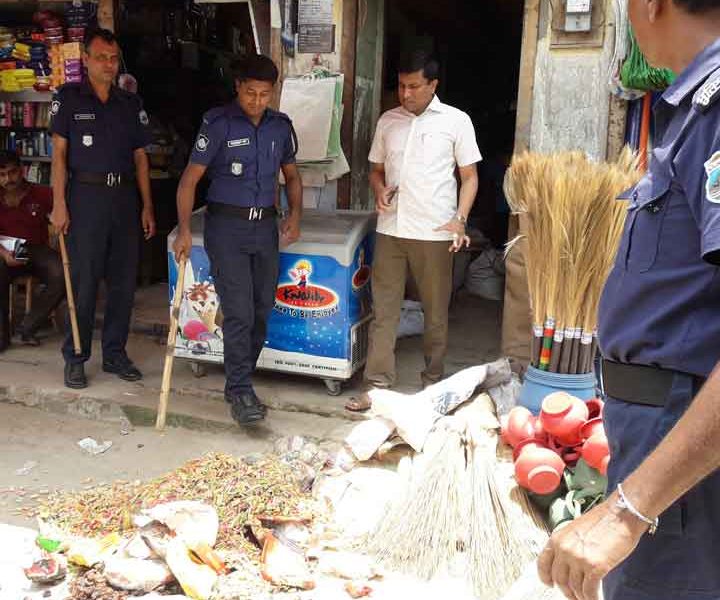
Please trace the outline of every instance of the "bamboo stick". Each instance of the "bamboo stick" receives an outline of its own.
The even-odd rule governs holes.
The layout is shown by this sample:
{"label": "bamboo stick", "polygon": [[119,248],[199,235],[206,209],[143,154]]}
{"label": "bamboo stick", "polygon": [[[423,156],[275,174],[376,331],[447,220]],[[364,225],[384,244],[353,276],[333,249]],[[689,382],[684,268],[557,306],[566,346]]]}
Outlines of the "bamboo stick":
{"label": "bamboo stick", "polygon": [[66,246],[64,233],[61,230],[58,235],[66,289],[66,294],[73,341],[74,353],[78,356],[82,354],[80,337],[77,319],[77,315],[70,271],[70,264]]}
{"label": "bamboo stick", "polygon": [[156,429],[163,430],[165,427],[171,380],[175,349],[180,308],[183,296],[184,288],[185,275],[187,260],[183,254],[178,267],[178,277],[174,292],[172,308],[168,335],[161,388],[156,425]]}

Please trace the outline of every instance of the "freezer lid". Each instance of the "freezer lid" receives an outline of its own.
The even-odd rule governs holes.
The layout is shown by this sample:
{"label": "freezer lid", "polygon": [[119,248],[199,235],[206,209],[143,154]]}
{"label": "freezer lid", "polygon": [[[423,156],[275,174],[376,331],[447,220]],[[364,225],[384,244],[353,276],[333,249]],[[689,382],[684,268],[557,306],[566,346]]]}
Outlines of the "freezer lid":
{"label": "freezer lid", "polygon": [[[353,261],[356,248],[361,243],[368,233],[375,230],[375,214],[371,212],[340,210],[330,213],[307,209],[303,213],[301,225],[301,240],[281,250],[285,253],[334,257],[342,266],[349,266]],[[203,236],[205,207],[194,212],[191,221],[191,229],[194,245],[203,246]],[[168,249],[170,249],[177,234],[177,227],[168,236]]]}

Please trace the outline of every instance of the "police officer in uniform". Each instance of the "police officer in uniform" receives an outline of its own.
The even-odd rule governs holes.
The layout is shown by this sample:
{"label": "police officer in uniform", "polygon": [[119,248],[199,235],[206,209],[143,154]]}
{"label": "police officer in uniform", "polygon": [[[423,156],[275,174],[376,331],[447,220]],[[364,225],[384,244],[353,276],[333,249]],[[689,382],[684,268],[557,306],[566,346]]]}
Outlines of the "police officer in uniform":
{"label": "police officer in uniform", "polygon": [[[251,376],[265,341],[267,320],[273,307],[278,274],[279,240],[286,245],[299,238],[302,198],[302,184],[295,162],[297,145],[291,121],[287,116],[268,108],[279,71],[270,59],[259,54],[237,62],[235,74],[236,100],[229,104],[206,113],[191,156],[178,188],[179,233],[174,246],[176,257],[189,256],[191,245],[190,221],[197,183],[207,171],[211,182],[207,197],[208,206],[205,219],[204,242],[223,312],[224,356],[226,377],[225,398],[230,403],[233,418],[240,423],[250,423],[264,418],[265,408],[253,390]],[[285,179],[290,213],[281,223],[278,231],[276,205],[278,176],[281,169]]]}
{"label": "police officer in uniform", "polygon": [[[119,68],[121,52],[113,32],[100,29],[87,32],[83,57],[88,79],[79,84],[68,84],[59,89],[51,105],[53,146],[52,179],[54,201],[51,221],[58,230],[66,234],[82,353],[75,356],[70,326],[62,350],[65,361],[65,386],[77,389],[88,386],[83,364],[90,358],[99,280],[105,279],[106,299],[102,339],[103,370],[128,381],[137,381],[143,376],[129,359],[125,351],[133,302],[141,241],[141,225],[147,240],[155,233],[154,211],[151,197],[148,159],[144,149],[151,141],[147,115],[138,96],[119,89],[115,84]],[[142,200],[142,209],[138,200],[138,189]]]}
{"label": "police officer in uniform", "polygon": [[604,420],[611,451],[607,501],[554,535],[538,561],[541,576],[546,583],[558,585],[569,599],[596,600],[601,578],[605,600],[715,600],[720,598],[720,426],[720,212],[720,0],[629,0],[629,15],[637,40],[650,63],[672,69],[679,76],[654,106],[656,128],[653,151],[646,177],[628,194],[629,206],[624,234],[601,301],[599,334],[603,357],[603,382],[606,399]]}

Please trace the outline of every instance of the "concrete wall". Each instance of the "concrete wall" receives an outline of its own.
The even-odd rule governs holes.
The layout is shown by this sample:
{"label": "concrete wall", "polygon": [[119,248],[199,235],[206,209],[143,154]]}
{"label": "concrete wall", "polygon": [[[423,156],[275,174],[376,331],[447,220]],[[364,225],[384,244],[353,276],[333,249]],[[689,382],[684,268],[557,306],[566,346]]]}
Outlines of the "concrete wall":
{"label": "concrete wall", "polygon": [[606,84],[608,67],[612,57],[612,48],[614,40],[614,17],[611,0],[607,1],[604,22],[605,31],[603,46],[598,48],[551,48],[552,7],[560,4],[558,0],[541,0],[533,98],[530,143],[531,150],[544,152],[567,149],[582,149],[595,159],[604,159],[607,154],[610,95]]}

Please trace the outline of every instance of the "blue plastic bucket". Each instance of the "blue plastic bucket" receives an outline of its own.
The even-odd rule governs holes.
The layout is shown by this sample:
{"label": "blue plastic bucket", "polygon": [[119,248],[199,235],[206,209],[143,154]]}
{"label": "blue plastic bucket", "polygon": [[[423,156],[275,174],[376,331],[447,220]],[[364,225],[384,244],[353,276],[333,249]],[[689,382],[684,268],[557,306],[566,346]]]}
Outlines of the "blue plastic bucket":
{"label": "blue plastic bucket", "polygon": [[542,371],[530,366],[525,374],[524,380],[519,399],[519,405],[526,407],[536,416],[540,413],[542,401],[548,394],[559,391],[564,391],[583,400],[588,400],[597,397],[596,387],[597,383],[595,373],[579,374],[562,374]]}

